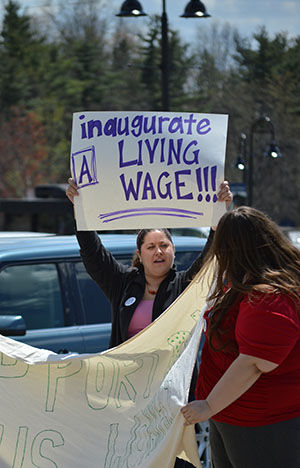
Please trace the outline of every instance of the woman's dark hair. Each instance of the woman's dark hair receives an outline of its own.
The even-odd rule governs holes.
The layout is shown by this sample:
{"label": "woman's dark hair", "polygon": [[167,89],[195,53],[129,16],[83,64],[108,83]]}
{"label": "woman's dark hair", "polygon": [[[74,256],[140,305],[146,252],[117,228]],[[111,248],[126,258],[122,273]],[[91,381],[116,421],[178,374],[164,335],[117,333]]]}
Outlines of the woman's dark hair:
{"label": "woman's dark hair", "polygon": [[[149,232],[158,231],[163,232],[171,243],[173,244],[172,238],[169,230],[165,228],[153,228],[149,229],[143,229],[139,231],[138,230],[136,241],[137,249],[140,253],[142,245],[144,242],[145,237]],[[143,267],[137,254],[135,254],[132,261],[132,266],[138,268],[138,269],[142,269]]]}
{"label": "woman's dark hair", "polygon": [[293,300],[299,312],[300,274],[300,252],[281,231],[279,227],[265,214],[251,207],[243,206],[224,214],[218,223],[213,242],[205,260],[205,270],[215,259],[216,263],[214,284],[209,299],[213,301],[213,311],[211,321],[210,343],[212,346],[211,337],[218,332],[219,325],[226,313],[228,308],[238,301],[248,292],[254,299],[254,286],[262,284],[267,285],[272,292],[286,294]]}

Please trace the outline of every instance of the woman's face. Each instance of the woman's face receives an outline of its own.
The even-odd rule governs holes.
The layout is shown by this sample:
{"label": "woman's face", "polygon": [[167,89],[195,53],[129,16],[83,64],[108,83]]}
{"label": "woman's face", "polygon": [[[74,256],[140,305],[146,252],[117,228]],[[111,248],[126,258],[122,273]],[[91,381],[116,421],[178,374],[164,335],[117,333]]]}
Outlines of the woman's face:
{"label": "woman's face", "polygon": [[174,262],[175,254],[175,248],[171,241],[167,237],[164,232],[156,230],[147,233],[144,238],[144,241],[141,247],[141,250],[137,252],[144,268],[145,274],[157,277],[165,277],[168,273]]}

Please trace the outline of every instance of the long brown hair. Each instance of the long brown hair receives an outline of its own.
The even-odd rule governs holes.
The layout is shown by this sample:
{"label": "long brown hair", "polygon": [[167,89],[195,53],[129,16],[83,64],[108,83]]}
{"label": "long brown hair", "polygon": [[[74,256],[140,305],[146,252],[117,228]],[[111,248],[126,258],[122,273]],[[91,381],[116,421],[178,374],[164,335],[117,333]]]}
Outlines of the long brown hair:
{"label": "long brown hair", "polygon": [[[136,241],[137,249],[140,253],[141,247],[144,242],[146,234],[150,232],[157,231],[163,232],[169,241],[173,244],[172,238],[169,230],[165,228],[152,228],[148,229],[143,229],[139,231],[138,232]],[[133,255],[132,266],[137,268],[141,271],[143,267],[139,257],[136,253]]]}
{"label": "long brown hair", "polygon": [[300,273],[300,252],[281,231],[279,227],[265,214],[251,207],[243,206],[224,214],[218,223],[213,242],[205,260],[204,271],[212,261],[216,261],[214,284],[209,300],[213,301],[213,309],[211,321],[210,344],[212,344],[211,339],[217,331],[223,318],[226,314],[228,308],[238,301],[247,293],[254,293],[254,287],[261,284],[268,285],[273,292],[286,294],[293,300],[299,313]]}

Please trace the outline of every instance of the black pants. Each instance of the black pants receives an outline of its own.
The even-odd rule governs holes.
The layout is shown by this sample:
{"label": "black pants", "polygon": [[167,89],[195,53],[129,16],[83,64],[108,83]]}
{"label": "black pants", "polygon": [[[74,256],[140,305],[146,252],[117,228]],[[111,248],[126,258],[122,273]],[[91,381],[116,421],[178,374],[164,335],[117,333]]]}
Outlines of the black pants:
{"label": "black pants", "polygon": [[254,427],[242,427],[218,422],[210,420],[210,441],[212,456],[213,468],[293,468],[300,467],[300,417],[273,424]]}
{"label": "black pants", "polygon": [[[196,364],[193,371],[190,388],[188,400],[189,402],[194,400],[195,398],[195,393],[194,395],[197,380],[198,372],[197,364]],[[176,458],[175,465],[174,463],[174,468],[195,468],[194,465],[190,464],[190,463],[179,458]]]}
{"label": "black pants", "polygon": [[186,461],[182,459],[178,458],[176,458],[176,462],[175,463],[174,468],[195,468],[194,465],[193,465]]}

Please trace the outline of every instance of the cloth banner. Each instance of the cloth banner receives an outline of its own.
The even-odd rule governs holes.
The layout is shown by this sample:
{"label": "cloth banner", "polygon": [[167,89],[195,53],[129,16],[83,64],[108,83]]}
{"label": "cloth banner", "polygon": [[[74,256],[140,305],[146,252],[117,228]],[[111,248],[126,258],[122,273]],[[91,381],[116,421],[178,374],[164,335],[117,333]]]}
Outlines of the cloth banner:
{"label": "cloth banner", "polygon": [[72,355],[59,355],[47,350],[35,348],[0,335],[1,364],[0,369],[1,405],[0,416],[0,467],[6,468],[173,468],[176,455],[190,461],[196,468],[201,468],[193,426],[184,427],[180,409],[187,401],[190,382],[198,350],[203,321],[202,317],[207,291],[196,277],[181,296],[155,321],[137,335],[121,345],[99,354]]}
{"label": "cloth banner", "polygon": [[195,227],[216,225],[219,219],[225,211],[225,204],[217,203],[217,194],[220,184],[224,179],[224,171],[228,116],[221,114],[178,113],[162,112],[83,112],[73,113],[71,152],[70,164],[72,176],[78,186],[79,194],[74,201],[77,226],[77,230],[110,230],[164,227]]}

